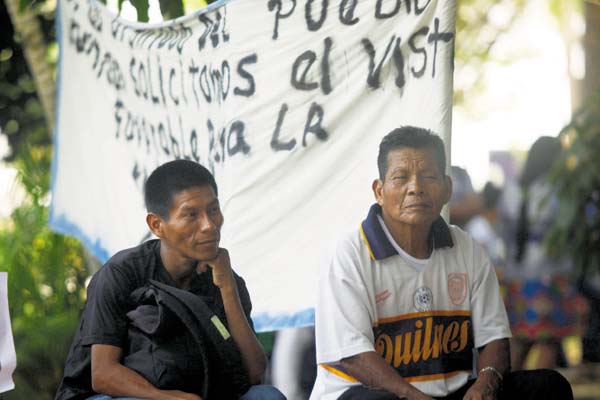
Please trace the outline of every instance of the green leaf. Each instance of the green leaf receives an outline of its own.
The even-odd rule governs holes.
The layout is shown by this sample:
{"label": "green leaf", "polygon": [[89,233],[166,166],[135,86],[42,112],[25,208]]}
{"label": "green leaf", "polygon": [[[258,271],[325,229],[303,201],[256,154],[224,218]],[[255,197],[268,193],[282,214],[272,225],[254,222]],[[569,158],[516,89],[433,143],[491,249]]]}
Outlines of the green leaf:
{"label": "green leaf", "polygon": [[169,20],[177,18],[184,15],[184,8],[182,0],[159,0],[160,8],[162,15],[165,20]]}
{"label": "green leaf", "polygon": [[600,157],[597,156],[600,151],[600,132],[598,121],[600,117],[600,91],[598,95],[586,102],[582,108],[573,114],[572,122],[561,131],[562,137],[568,145],[559,161],[554,165],[550,177],[550,182],[557,191],[559,200],[557,214],[546,243],[548,251],[569,256],[574,260],[579,273],[584,273],[588,270],[594,272],[600,271],[600,234],[598,230],[598,215],[592,215],[585,211],[592,207],[592,202],[597,205],[599,196],[597,192],[600,185]]}
{"label": "green leaf", "polygon": [[130,0],[130,2],[135,8],[137,12],[137,20],[140,22],[148,22],[149,20],[149,13],[148,15],[149,8],[149,4],[148,0]]}
{"label": "green leaf", "polygon": [[30,0],[19,0],[18,7],[18,11],[21,12],[23,11],[31,5],[32,1]]}

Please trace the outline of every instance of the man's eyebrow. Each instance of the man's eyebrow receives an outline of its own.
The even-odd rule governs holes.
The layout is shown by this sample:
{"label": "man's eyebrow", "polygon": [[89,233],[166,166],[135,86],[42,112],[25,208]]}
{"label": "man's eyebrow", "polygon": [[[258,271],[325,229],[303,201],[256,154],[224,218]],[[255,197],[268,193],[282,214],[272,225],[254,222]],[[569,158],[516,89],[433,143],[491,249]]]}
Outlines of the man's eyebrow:
{"label": "man's eyebrow", "polygon": [[197,207],[190,205],[185,204],[181,206],[179,210],[183,212],[188,211],[192,211],[196,209],[197,209]]}
{"label": "man's eyebrow", "polygon": [[399,166],[394,168],[390,171],[393,173],[398,172],[403,172],[407,170],[408,168],[405,166]]}

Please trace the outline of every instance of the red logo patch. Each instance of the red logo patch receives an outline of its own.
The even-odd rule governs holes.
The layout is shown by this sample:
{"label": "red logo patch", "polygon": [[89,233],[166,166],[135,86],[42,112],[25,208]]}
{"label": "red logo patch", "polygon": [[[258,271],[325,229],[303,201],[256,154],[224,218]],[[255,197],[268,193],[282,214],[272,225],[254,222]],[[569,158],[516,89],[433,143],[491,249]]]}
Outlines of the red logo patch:
{"label": "red logo patch", "polygon": [[448,293],[451,300],[453,304],[459,306],[463,304],[467,294],[467,273],[449,273],[447,279]]}

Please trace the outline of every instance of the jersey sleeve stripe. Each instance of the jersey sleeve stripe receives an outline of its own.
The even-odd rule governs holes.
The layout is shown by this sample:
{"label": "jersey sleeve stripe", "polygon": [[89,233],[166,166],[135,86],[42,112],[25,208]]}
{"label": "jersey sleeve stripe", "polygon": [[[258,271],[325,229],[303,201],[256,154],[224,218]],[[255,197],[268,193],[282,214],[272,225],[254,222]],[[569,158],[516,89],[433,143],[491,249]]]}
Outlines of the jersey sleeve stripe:
{"label": "jersey sleeve stripe", "polygon": [[343,379],[354,383],[359,381],[345,372],[344,372],[339,369],[333,367],[333,366],[326,364],[319,364],[319,366],[323,368],[329,372]]}

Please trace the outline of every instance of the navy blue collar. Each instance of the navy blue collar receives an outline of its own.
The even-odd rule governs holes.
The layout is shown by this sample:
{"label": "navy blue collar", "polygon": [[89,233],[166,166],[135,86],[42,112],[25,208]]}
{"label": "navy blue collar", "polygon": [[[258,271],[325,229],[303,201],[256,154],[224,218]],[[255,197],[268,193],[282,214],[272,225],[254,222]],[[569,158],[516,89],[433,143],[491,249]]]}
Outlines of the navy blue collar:
{"label": "navy blue collar", "polygon": [[[363,238],[369,249],[372,259],[379,260],[399,254],[396,250],[385,234],[377,216],[381,214],[381,206],[376,203],[371,206],[367,218],[361,223],[361,233]],[[453,242],[450,231],[448,226],[440,215],[432,224],[429,235],[430,241],[433,237],[434,248],[453,247]]]}

